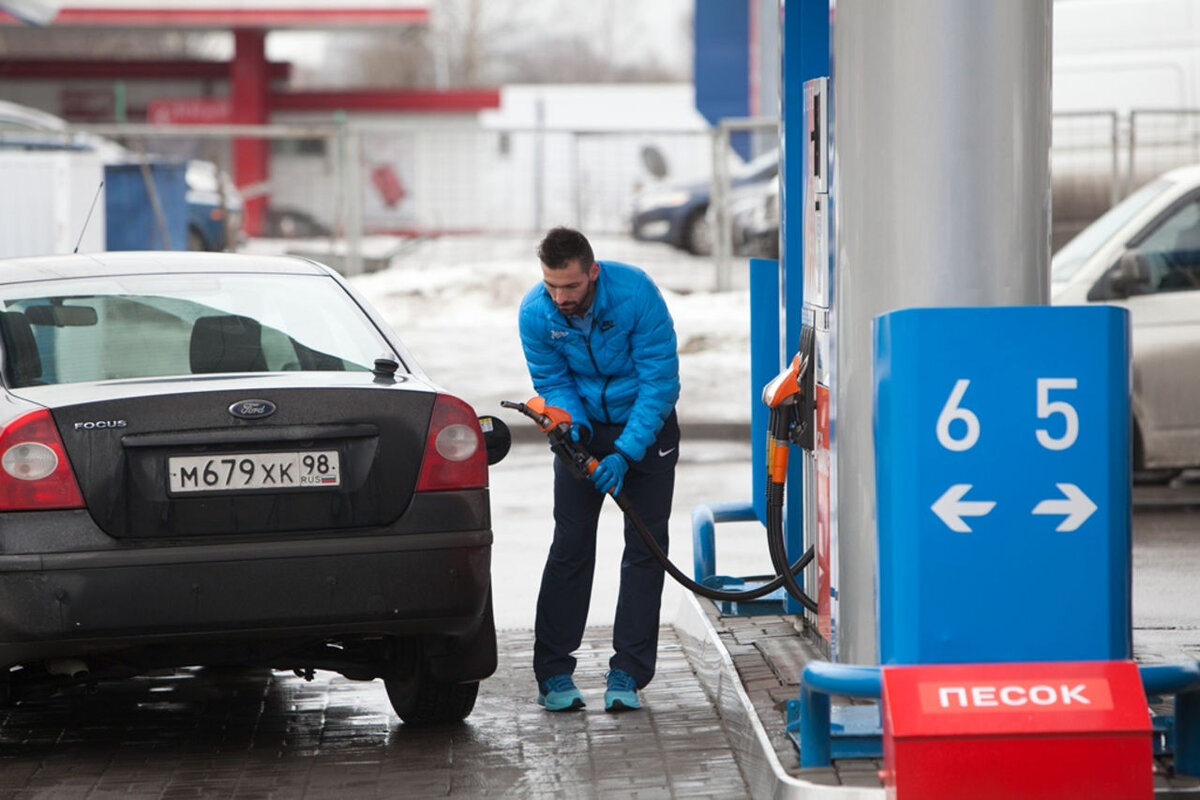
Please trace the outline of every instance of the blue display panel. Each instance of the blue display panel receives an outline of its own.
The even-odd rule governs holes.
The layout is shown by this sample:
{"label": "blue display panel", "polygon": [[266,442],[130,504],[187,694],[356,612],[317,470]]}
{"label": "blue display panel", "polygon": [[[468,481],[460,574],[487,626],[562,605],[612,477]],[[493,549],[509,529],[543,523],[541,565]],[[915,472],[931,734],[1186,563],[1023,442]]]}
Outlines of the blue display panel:
{"label": "blue display panel", "polygon": [[[696,0],[694,18],[694,52],[693,75],[696,108],[714,128],[722,118],[748,117],[750,109],[750,9],[748,0]],[[731,145],[744,161],[752,159],[749,133],[736,133],[731,136]]]}
{"label": "blue display panel", "polygon": [[1131,657],[1131,554],[1130,345],[1128,312],[1115,307],[1038,307],[909,308],[876,317],[874,370],[880,653],[883,664],[1119,659]]}

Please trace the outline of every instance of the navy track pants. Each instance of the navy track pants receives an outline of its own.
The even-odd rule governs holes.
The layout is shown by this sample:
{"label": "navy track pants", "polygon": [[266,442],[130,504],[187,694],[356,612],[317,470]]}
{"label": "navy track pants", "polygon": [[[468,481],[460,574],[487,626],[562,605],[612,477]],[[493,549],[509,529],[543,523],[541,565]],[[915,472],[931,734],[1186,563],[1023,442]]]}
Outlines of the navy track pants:
{"label": "navy track pants", "polygon": [[[554,537],[542,576],[535,627],[534,670],[538,682],[556,674],[572,674],[577,660],[571,654],[580,647],[586,623],[594,574],[598,518],[606,497],[587,479],[578,479],[555,457],[554,512]],[[630,522],[625,520],[618,603],[613,624],[613,654],[608,665],[631,674],[640,689],[654,676],[664,570]],[[668,530],[679,444],[679,427],[674,411],[641,461],[630,465],[622,490],[663,551],[668,551]],[[596,423],[587,449],[599,459],[613,452],[613,445],[623,426]]]}

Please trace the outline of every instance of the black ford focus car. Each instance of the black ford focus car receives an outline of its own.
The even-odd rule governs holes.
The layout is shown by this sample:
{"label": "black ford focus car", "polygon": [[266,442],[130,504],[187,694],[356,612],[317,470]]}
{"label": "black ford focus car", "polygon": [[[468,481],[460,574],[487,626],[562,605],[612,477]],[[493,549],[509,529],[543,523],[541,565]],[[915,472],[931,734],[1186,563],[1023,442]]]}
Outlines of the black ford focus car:
{"label": "black ford focus car", "polygon": [[419,369],[390,328],[332,270],[305,259],[217,254],[140,252],[0,260],[0,698],[38,681],[96,680],[173,666],[238,664],[298,671],[334,670],[354,679],[382,678],[397,715],[410,724],[463,719],[473,707],[479,682],[496,668],[496,646],[491,604],[488,456],[503,457],[502,422],[478,418],[466,403],[438,389]]}

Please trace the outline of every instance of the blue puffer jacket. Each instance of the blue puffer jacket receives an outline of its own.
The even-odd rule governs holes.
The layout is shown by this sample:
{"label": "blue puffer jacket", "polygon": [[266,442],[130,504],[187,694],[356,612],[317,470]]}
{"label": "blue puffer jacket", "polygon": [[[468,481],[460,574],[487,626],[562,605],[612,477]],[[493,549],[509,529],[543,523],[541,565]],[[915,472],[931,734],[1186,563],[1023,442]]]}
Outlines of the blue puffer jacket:
{"label": "blue puffer jacket", "polygon": [[640,268],[618,262],[601,261],[592,308],[593,321],[589,335],[569,325],[541,283],[529,291],[521,303],[519,315],[520,334],[533,385],[548,404],[565,409],[575,421],[624,423],[625,427],[614,446],[632,462],[640,461],[678,400],[680,388],[676,338],[671,317],[659,289]]}

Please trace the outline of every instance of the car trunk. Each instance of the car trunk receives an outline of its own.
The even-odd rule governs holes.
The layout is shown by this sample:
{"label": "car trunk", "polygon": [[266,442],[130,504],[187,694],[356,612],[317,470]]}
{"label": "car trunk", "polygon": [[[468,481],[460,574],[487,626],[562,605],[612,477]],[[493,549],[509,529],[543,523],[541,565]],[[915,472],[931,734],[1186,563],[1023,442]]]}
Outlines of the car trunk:
{"label": "car trunk", "polygon": [[[379,527],[395,522],[409,505],[420,468],[435,394],[402,386],[370,385],[357,388],[238,389],[128,397],[54,407],[52,412],[91,516],[108,535],[121,539],[149,539],[173,537],[263,535]],[[231,414],[230,407],[247,400],[265,400],[276,410],[259,418],[241,419]]]}

